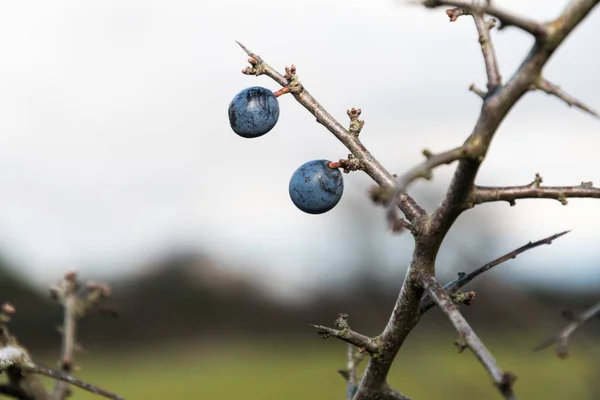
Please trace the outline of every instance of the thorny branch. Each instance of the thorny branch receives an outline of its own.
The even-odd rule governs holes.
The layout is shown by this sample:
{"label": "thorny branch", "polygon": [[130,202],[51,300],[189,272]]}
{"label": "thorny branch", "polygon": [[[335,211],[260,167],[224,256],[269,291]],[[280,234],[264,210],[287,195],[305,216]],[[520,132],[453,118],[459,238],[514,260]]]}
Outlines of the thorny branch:
{"label": "thorny branch", "polygon": [[572,334],[585,323],[597,315],[600,315],[600,302],[599,302],[589,308],[579,315],[574,315],[569,312],[562,313],[564,317],[569,320],[569,324],[555,336],[543,342],[534,349],[534,351],[538,351],[556,344],[557,346],[557,355],[561,358],[566,358],[568,355],[568,342]]}
{"label": "thorny branch", "polygon": [[[457,290],[465,286],[478,276],[503,263],[510,260],[527,251],[543,245],[550,245],[555,240],[569,233],[571,231],[564,231],[534,242],[530,242],[484,265],[468,274],[464,273],[459,273],[459,277],[445,285],[444,288],[448,293],[453,293]],[[429,295],[425,295],[421,301],[421,314],[423,314],[436,305],[435,303]]]}
{"label": "thorny branch", "polygon": [[34,362],[26,349],[19,344],[15,336],[9,332],[7,325],[15,311],[12,305],[5,303],[0,309],[0,372],[4,371],[8,378],[8,382],[0,385],[0,393],[14,397],[21,400],[64,400],[69,394],[68,388],[57,385],[53,393],[48,393],[39,376],[43,375],[105,397],[114,400],[123,400],[122,397],[91,384],[82,381],[68,374],[73,367],[73,354],[76,346],[75,339],[75,319],[80,318],[102,298],[108,295],[108,287],[94,283],[88,284],[88,292],[85,298],[79,298],[76,292],[79,284],[76,274],[68,273],[58,285],[50,290],[51,296],[62,303],[65,308],[65,319],[63,329],[63,345],[62,356],[59,364],[61,370],[49,369]]}
{"label": "thorny branch", "polygon": [[[290,86],[290,92],[300,104],[316,117],[317,121],[324,126],[357,158],[361,161],[362,169],[377,183],[383,187],[394,187],[395,179],[366,148],[360,141],[357,133],[344,128],[333,116],[326,111],[298,80],[295,66],[287,67],[285,77],[266,63],[260,57],[238,42],[239,46],[250,56],[249,63],[252,65],[241,72],[250,75],[266,75],[284,87]],[[412,197],[405,195],[399,200],[399,206],[402,211],[411,222],[425,214],[425,210],[420,207]]]}
{"label": "thorny branch", "polygon": [[[324,126],[338,138],[361,163],[364,171],[384,189],[379,193],[392,191],[392,201],[397,204],[410,223],[409,227],[416,241],[412,259],[387,326],[376,339],[372,339],[354,332],[352,341],[348,340],[348,329],[335,329],[318,326],[323,335],[335,336],[354,345],[368,345],[373,353],[377,349],[377,357],[371,357],[353,400],[368,400],[376,398],[401,398],[387,385],[387,375],[400,348],[421,317],[421,301],[426,289],[430,298],[445,310],[469,346],[487,368],[496,385],[506,398],[515,399],[512,387],[514,376],[503,372],[472,330],[465,330],[468,326],[458,311],[452,299],[435,280],[435,263],[438,251],[446,235],[458,217],[467,209],[482,202],[502,200],[513,202],[517,198],[542,197],[562,199],[566,197],[597,197],[590,184],[575,188],[546,188],[532,187],[494,188],[476,187],[474,182],[498,128],[515,104],[539,83],[543,67],[576,26],[587,16],[600,0],[571,0],[563,11],[554,21],[539,23],[496,8],[489,2],[483,4],[446,0],[422,0],[421,4],[431,8],[445,5],[463,9],[459,15],[474,15],[481,37],[483,33],[482,47],[488,78],[488,88],[496,88],[486,93],[472,85],[473,90],[484,99],[480,115],[471,133],[462,146],[427,161],[396,181],[367,150],[357,138],[362,126],[351,125],[351,131],[345,128],[328,113],[306,90],[298,80],[295,67],[286,68],[285,77],[270,67],[259,57],[240,44],[250,57],[251,66],[242,71],[247,74],[268,76],[283,86]],[[490,25],[482,21],[485,14],[498,19],[503,27],[513,25],[533,35],[536,41],[519,68],[506,83],[502,83],[489,36]],[[442,203],[433,213],[429,214],[404,191],[405,183],[430,174],[432,168],[458,160],[458,165]],[[374,340],[378,340],[377,347],[370,347]]]}
{"label": "thorny branch", "polygon": [[540,90],[548,94],[556,97],[562,100],[569,106],[574,106],[600,119],[600,115],[582,102],[572,96],[568,94],[559,87],[548,80],[541,77],[532,87],[533,90]]}
{"label": "thorny branch", "polygon": [[532,183],[520,186],[496,187],[476,186],[467,200],[466,207],[470,208],[478,204],[499,201],[505,201],[514,206],[517,199],[531,199],[536,198],[553,199],[558,201],[564,205],[568,204],[568,198],[600,198],[600,188],[594,187],[592,182],[583,182],[577,186],[564,186],[560,187],[552,186],[540,186],[544,179],[538,173]]}
{"label": "thorny branch", "polygon": [[451,298],[441,285],[436,281],[434,277],[427,275],[422,275],[419,280],[433,301],[437,304],[448,317],[460,335],[460,339],[475,355],[488,372],[501,393],[507,399],[515,399],[517,398],[513,391],[512,387],[517,377],[513,374],[502,370],[493,356],[476,334],[459,311]]}

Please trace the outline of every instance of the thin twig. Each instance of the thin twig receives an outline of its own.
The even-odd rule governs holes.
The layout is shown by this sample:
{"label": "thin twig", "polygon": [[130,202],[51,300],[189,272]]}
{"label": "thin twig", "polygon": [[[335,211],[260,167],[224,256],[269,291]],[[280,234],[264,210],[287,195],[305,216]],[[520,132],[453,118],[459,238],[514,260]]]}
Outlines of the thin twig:
{"label": "thin twig", "polygon": [[107,285],[91,282],[86,283],[87,294],[81,298],[78,294],[81,283],[75,272],[68,272],[56,287],[50,289],[51,297],[58,301],[63,307],[64,316],[62,330],[62,348],[59,363],[60,372],[52,370],[33,363],[28,366],[28,371],[45,375],[57,379],[52,396],[52,400],[65,400],[70,394],[68,383],[112,399],[122,399],[117,395],[69,376],[75,365],[75,350],[77,346],[77,324],[79,319],[85,316],[86,312],[98,305],[99,301],[109,295],[110,291]]}
{"label": "thin twig", "polygon": [[502,80],[494,47],[490,34],[490,28],[483,15],[478,12],[474,12],[472,15],[479,35],[479,40],[486,69],[488,94],[490,93],[502,85]]}
{"label": "thin twig", "polygon": [[323,325],[312,325],[310,326],[318,330],[318,334],[323,338],[326,339],[332,336],[355,346],[368,352],[369,354],[374,355],[378,354],[381,350],[379,343],[375,340],[352,330],[349,326],[347,320],[349,315],[345,314],[339,314],[335,322],[335,328],[331,328]]}
{"label": "thin twig", "polygon": [[[376,182],[383,187],[394,187],[395,179],[366,148],[361,142],[357,136],[345,128],[322,106],[318,102],[297,79],[296,70],[293,66],[286,70],[287,78],[274,69],[258,56],[243,45],[237,42],[240,46],[250,57],[251,67],[246,68],[243,72],[250,75],[266,75],[281,85],[291,87],[290,91],[297,101],[302,105],[324,126],[356,157],[360,160],[363,170]],[[399,207],[406,216],[408,220],[412,222],[426,213],[409,195],[403,195],[399,203]]]}
{"label": "thin twig", "polygon": [[[550,245],[555,240],[565,235],[571,231],[569,230],[558,233],[537,241],[528,243],[484,265],[468,274],[463,273],[459,273],[459,277],[455,280],[450,282],[444,286],[444,290],[451,293],[465,286],[478,276],[503,263],[510,260],[527,251],[543,245]],[[423,314],[436,305],[430,296],[426,295],[421,301],[421,313]]]}
{"label": "thin twig", "polygon": [[564,101],[569,107],[574,106],[588,113],[597,118],[600,118],[600,115],[582,102],[567,93],[558,86],[554,84],[546,79],[541,78],[534,84],[533,89],[537,89],[542,91],[548,94],[556,97]]}
{"label": "thin twig", "polygon": [[[63,374],[69,374],[72,370],[75,362],[74,355],[76,344],[77,320],[77,307],[78,303],[77,292],[79,285],[78,279],[76,273],[72,272],[66,274],[58,289],[59,291],[59,300],[62,304],[64,314],[62,332],[62,345],[61,356],[59,362],[60,369]],[[70,390],[65,380],[57,380],[54,388],[53,395],[53,400],[65,400],[69,395]]]}
{"label": "thin twig", "polygon": [[432,179],[432,172],[434,168],[446,164],[450,164],[460,159],[467,157],[466,149],[462,146],[440,153],[435,154],[428,150],[424,150],[423,154],[426,158],[426,160],[420,164],[414,167],[399,177],[396,182],[395,193],[394,197],[400,195],[405,192],[407,188],[411,183],[420,178],[428,180]]}
{"label": "thin twig", "polygon": [[536,198],[553,199],[558,201],[564,205],[568,204],[568,198],[600,198],[600,188],[594,187],[592,182],[583,182],[577,186],[541,186],[542,178],[538,173],[535,180],[530,184],[519,186],[496,187],[476,186],[469,197],[467,201],[466,207],[469,208],[482,203],[501,201],[506,201],[512,206],[516,205],[515,201],[519,199],[531,199]]}
{"label": "thin twig", "polygon": [[509,26],[515,26],[529,33],[537,38],[544,38],[548,33],[547,27],[543,24],[511,13],[500,9],[490,4],[484,5],[479,5],[468,2],[448,0],[424,0],[421,2],[425,7],[432,8],[444,6],[454,7],[470,11],[472,13],[487,14],[497,18],[501,23],[503,28]]}
{"label": "thin twig", "polygon": [[568,341],[573,333],[586,322],[595,316],[600,314],[600,301],[586,310],[578,316],[574,316],[566,313],[570,320],[569,324],[555,336],[543,342],[534,348],[534,351],[538,351],[546,348],[554,344],[557,344],[557,355],[561,358],[566,358],[568,355]]}
{"label": "thin twig", "polygon": [[115,400],[125,400],[116,394],[107,391],[94,385],[85,382],[62,372],[50,369],[40,365],[33,365],[23,369],[27,371],[46,376],[72,385],[78,387],[91,393]]}
{"label": "thin twig", "polygon": [[505,372],[501,369],[496,360],[467,322],[443,287],[439,284],[433,276],[422,274],[419,280],[433,300],[442,310],[448,317],[458,332],[461,339],[475,355],[488,372],[504,398],[513,400],[517,399],[512,387],[516,378],[513,374]]}

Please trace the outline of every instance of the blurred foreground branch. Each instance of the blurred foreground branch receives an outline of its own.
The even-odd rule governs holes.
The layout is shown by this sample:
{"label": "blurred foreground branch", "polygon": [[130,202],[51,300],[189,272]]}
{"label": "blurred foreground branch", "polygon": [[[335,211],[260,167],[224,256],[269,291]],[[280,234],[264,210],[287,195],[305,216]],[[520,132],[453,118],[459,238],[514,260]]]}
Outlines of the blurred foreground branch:
{"label": "blurred foreground branch", "polygon": [[539,351],[555,344],[557,345],[557,355],[561,358],[566,358],[568,355],[569,340],[573,333],[585,323],[594,317],[600,314],[600,301],[583,312],[579,315],[575,315],[570,312],[564,312],[563,317],[569,321],[568,325],[556,335],[534,348],[534,351]]}
{"label": "blurred foreground branch", "polygon": [[[67,384],[75,386],[95,394],[114,400],[123,400],[122,397],[91,384],[82,381],[70,375],[74,365],[74,351],[76,347],[76,320],[83,317],[86,311],[95,306],[100,299],[107,296],[109,292],[107,286],[94,284],[88,286],[88,291],[84,297],[78,296],[79,281],[76,274],[71,272],[65,275],[64,279],[55,287],[50,290],[51,296],[62,304],[65,310],[64,324],[62,328],[63,342],[62,355],[59,364],[61,370],[54,370],[35,363],[26,349],[19,344],[17,338],[9,332],[7,325],[15,312],[15,308],[11,304],[5,303],[0,311],[0,372],[5,372],[8,379],[6,383],[0,384],[0,394],[23,400],[63,400],[70,395]],[[57,381],[54,392],[48,394],[39,375],[47,376]]]}

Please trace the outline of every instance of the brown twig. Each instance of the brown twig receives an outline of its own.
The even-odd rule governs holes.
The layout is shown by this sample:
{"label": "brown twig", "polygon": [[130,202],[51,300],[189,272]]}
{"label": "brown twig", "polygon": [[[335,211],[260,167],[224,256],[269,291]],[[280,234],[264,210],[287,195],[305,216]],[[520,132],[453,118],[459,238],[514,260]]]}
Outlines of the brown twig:
{"label": "brown twig", "polygon": [[[479,5],[469,2],[446,0],[422,0],[421,2],[425,7],[432,8],[443,6],[453,7],[468,11],[472,13],[487,14],[497,18],[501,23],[503,28],[509,26],[515,26],[531,34],[535,37],[541,39],[548,35],[548,30],[545,25],[525,18],[500,9],[490,4],[484,5]],[[461,15],[465,15],[464,10]],[[452,20],[452,16],[449,15]]]}
{"label": "brown twig", "polygon": [[101,299],[106,297],[110,294],[110,290],[106,285],[93,282],[86,283],[86,294],[82,297],[78,295],[81,284],[76,272],[68,272],[59,284],[50,290],[51,296],[61,304],[64,310],[63,325],[61,330],[62,336],[62,346],[59,364],[60,371],[55,371],[36,365],[29,367],[31,371],[53,377],[57,380],[52,395],[52,400],[65,400],[70,394],[68,383],[83,388],[94,393],[101,394],[106,397],[118,399],[119,397],[109,392],[78,380],[70,375],[75,366],[75,351],[77,347],[77,330],[78,320],[84,317],[89,310],[96,307]]}
{"label": "brown twig", "polygon": [[[502,80],[493,44],[490,35],[490,27],[478,9],[472,13],[479,36],[479,40],[485,64],[488,81],[487,86],[489,91],[485,94],[477,89],[474,85],[469,88],[484,99],[488,93],[491,93],[502,85]],[[431,173],[434,168],[443,164],[449,164],[460,159],[469,158],[468,149],[464,146],[459,147],[439,154],[434,154],[428,151],[423,152],[427,159],[425,162],[417,166],[400,177],[396,184],[396,196],[404,192],[410,183],[419,178],[431,179]],[[466,11],[466,9],[458,8],[447,12],[453,22],[460,15],[472,14]]]}
{"label": "brown twig", "polygon": [[[569,233],[571,231],[564,231],[534,242],[530,242],[498,258],[467,274],[463,273],[459,273],[459,277],[455,280],[450,282],[444,286],[444,290],[451,293],[465,286],[478,276],[507,261],[514,259],[519,255],[527,251],[543,245],[550,245],[555,240]],[[424,296],[421,302],[421,314],[423,314],[436,305],[431,296]]]}
{"label": "brown twig", "polygon": [[353,331],[347,323],[348,315],[346,314],[339,314],[335,322],[335,328],[331,328],[323,325],[311,325],[311,327],[315,328],[320,336],[325,339],[333,336],[354,346],[368,353],[373,356],[377,356],[381,349],[379,344],[376,339],[373,339]]}
{"label": "brown twig", "polygon": [[435,211],[430,225],[431,229],[439,239],[443,238],[456,219],[464,210],[464,206],[471,194],[480,165],[484,159],[493,138],[505,116],[522,96],[529,91],[530,87],[537,79],[543,67],[557,48],[577,25],[593,8],[599,0],[572,0],[561,16],[549,24],[552,28],[548,33],[547,40],[541,41],[537,40],[526,58],[512,78],[503,86],[485,100],[478,120],[471,134],[464,144],[473,157],[460,160],[452,181],[441,206]]}
{"label": "brown twig", "polygon": [[568,94],[558,86],[554,84],[546,79],[540,78],[532,87],[533,90],[540,90],[548,94],[556,97],[564,101],[569,107],[574,106],[588,113],[597,118],[600,118],[600,115],[582,102],[572,96]]}
{"label": "brown twig", "polygon": [[[435,154],[428,150],[423,150],[423,154],[426,158],[426,160],[400,176],[396,182],[395,190],[392,196],[383,193],[387,189],[381,189],[383,198],[387,200],[403,194],[411,183],[420,178],[428,180],[432,179],[432,171],[437,167],[446,164],[450,164],[468,156],[466,149],[462,146],[440,153]],[[387,204],[389,201],[385,201]]]}
{"label": "brown twig", "polygon": [[[78,303],[77,292],[79,285],[77,274],[73,272],[68,272],[57,288],[56,294],[64,309],[64,313],[62,331],[62,345],[61,356],[59,362],[59,367],[62,373],[69,374],[73,369],[75,360],[74,355],[76,344],[76,339],[78,311]],[[70,395],[70,390],[67,384],[64,380],[57,380],[54,389],[52,396],[54,400],[63,400]]]}
{"label": "brown twig", "polygon": [[583,182],[577,186],[541,186],[542,179],[538,173],[535,180],[530,184],[519,186],[496,187],[476,186],[468,198],[465,206],[469,208],[482,203],[501,201],[506,201],[513,207],[517,199],[532,199],[536,198],[553,199],[558,201],[564,205],[568,204],[568,198],[600,198],[600,188],[594,187],[592,182]]}
{"label": "brown twig", "polygon": [[492,93],[496,89],[502,85],[502,80],[494,47],[490,34],[490,27],[482,14],[478,12],[472,13],[479,36],[479,41],[486,69],[488,93]]}
{"label": "brown twig", "polygon": [[[303,106],[325,127],[360,161],[364,171],[376,182],[383,187],[394,187],[395,179],[366,148],[360,141],[358,137],[345,128],[322,106],[317,101],[298,80],[295,67],[286,69],[287,77],[279,73],[258,56],[243,45],[237,42],[244,51],[249,55],[251,67],[246,68],[243,72],[250,75],[266,75],[283,86],[290,86],[292,95]],[[409,221],[414,221],[426,213],[409,195],[404,195],[398,205]]]}
{"label": "brown twig", "polygon": [[575,316],[570,313],[565,313],[564,315],[570,322],[567,326],[556,335],[540,344],[534,348],[534,351],[539,351],[548,347],[554,344],[557,344],[557,355],[561,358],[566,358],[568,355],[568,343],[572,334],[585,323],[596,315],[600,315],[600,301],[586,310],[578,316]]}
{"label": "brown twig", "polygon": [[507,399],[517,399],[512,387],[516,378],[513,374],[505,372],[501,369],[496,360],[476,334],[459,311],[457,307],[451,298],[441,285],[437,282],[435,278],[429,275],[421,275],[419,280],[431,298],[442,310],[448,317],[458,332],[461,340],[475,355],[491,376],[493,381],[503,396]]}

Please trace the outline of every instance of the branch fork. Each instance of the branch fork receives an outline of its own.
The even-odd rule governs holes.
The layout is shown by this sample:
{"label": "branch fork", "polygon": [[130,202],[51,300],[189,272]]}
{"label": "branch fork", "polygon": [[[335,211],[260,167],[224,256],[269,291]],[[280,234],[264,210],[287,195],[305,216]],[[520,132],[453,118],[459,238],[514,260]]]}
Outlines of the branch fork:
{"label": "branch fork", "polygon": [[[473,129],[462,145],[442,153],[423,152],[426,160],[404,174],[397,176],[390,174],[359,140],[359,109],[348,114],[351,120],[349,128],[345,128],[302,86],[302,90],[290,91],[296,100],[339,140],[361,164],[363,169],[380,187],[370,193],[374,201],[389,206],[386,215],[389,222],[410,230],[415,240],[413,256],[388,323],[382,333],[374,339],[353,331],[348,324],[346,314],[340,314],[333,328],[313,324],[322,337],[336,337],[372,355],[352,400],[393,399],[407,399],[403,395],[389,387],[387,377],[396,356],[408,336],[427,310],[438,304],[460,334],[459,344],[468,346],[488,372],[499,391],[507,399],[513,400],[517,398],[513,390],[515,375],[500,368],[494,358],[460,313],[456,303],[464,304],[473,301],[474,293],[457,291],[477,276],[499,264],[541,244],[548,244],[566,231],[534,243],[530,243],[468,274],[459,275],[458,279],[442,287],[435,279],[436,260],[438,252],[447,234],[459,216],[474,205],[494,201],[506,201],[512,204],[519,198],[553,198],[565,204],[568,197],[600,198],[600,189],[587,182],[571,187],[549,187],[541,185],[541,176],[528,185],[508,187],[483,187],[475,184],[479,169],[503,120],[524,95],[534,89],[544,90],[574,106],[584,109],[555,86],[540,79],[542,70],[555,51],[592,10],[600,0],[572,0],[556,19],[548,23],[540,23],[497,8],[489,1],[485,3],[449,0],[420,0],[420,4],[430,8],[442,6],[454,7],[447,14],[451,20],[470,13],[477,29],[487,77],[487,93],[473,85],[469,88],[484,100],[479,117]],[[501,23],[499,29],[509,26],[516,27],[534,36],[535,42],[515,73],[503,84],[490,32],[496,21],[485,19],[486,14]],[[433,169],[443,164],[456,162],[457,166],[453,178],[439,207],[430,214],[407,193],[407,187],[418,178],[430,178]],[[282,75],[242,45],[252,60],[245,73],[267,75],[285,88],[297,77],[291,67]],[[405,215],[403,219],[398,209]]]}

